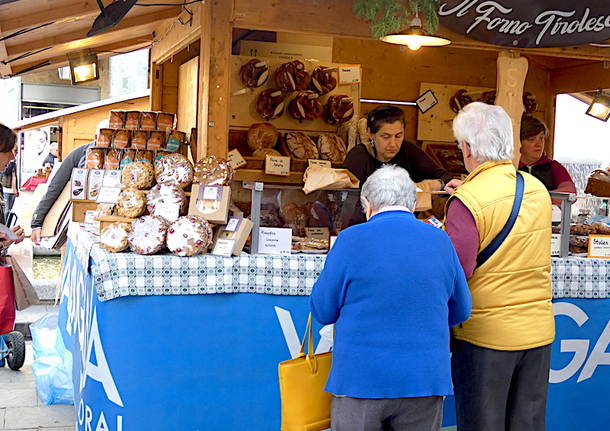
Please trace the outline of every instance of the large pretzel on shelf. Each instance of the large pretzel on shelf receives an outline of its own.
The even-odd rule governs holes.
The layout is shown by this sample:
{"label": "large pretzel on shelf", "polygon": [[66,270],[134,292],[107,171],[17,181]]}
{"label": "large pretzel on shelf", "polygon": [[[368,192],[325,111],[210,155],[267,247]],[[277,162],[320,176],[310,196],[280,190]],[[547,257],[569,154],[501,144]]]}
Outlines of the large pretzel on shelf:
{"label": "large pretzel on shelf", "polygon": [[267,89],[260,93],[256,102],[256,111],[262,118],[268,121],[278,118],[283,114],[285,108],[283,91],[275,89]]}
{"label": "large pretzel on shelf", "polygon": [[275,78],[276,85],[286,94],[296,91],[300,91],[304,90],[308,87],[310,78],[309,74],[305,70],[305,66],[301,61],[295,60],[290,62],[282,64],[276,71]]}
{"label": "large pretzel on shelf", "polygon": [[311,75],[311,79],[309,89],[321,95],[327,94],[334,90],[337,86],[337,80],[333,73],[333,69],[330,69],[325,66],[319,66],[314,69]]}
{"label": "large pretzel on shelf", "polygon": [[241,66],[240,71],[240,77],[242,82],[246,87],[253,88],[259,87],[263,85],[267,80],[269,76],[269,68],[266,62],[257,59],[253,59]]}
{"label": "large pretzel on shelf", "polygon": [[334,95],[329,97],[326,103],[324,113],[325,120],[332,125],[341,124],[350,120],[354,114],[354,105],[352,99],[346,95]]}
{"label": "large pretzel on shelf", "polygon": [[303,91],[298,93],[296,97],[289,103],[288,110],[293,117],[298,120],[313,120],[319,118],[323,111],[323,107],[318,100],[319,96],[317,94],[310,91]]}

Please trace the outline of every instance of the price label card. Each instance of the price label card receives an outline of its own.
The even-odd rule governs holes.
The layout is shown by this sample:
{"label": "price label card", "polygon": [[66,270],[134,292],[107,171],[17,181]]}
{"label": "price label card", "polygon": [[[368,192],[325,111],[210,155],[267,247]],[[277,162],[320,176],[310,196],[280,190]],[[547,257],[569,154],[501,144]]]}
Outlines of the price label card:
{"label": "price label card", "polygon": [[218,238],[215,244],[211,254],[216,255],[227,256],[231,256],[233,252],[235,244],[235,240],[233,239]]}
{"label": "price label card", "polygon": [[115,204],[117,201],[121,191],[121,187],[101,187],[97,200],[98,204],[99,203]]}
{"label": "price label card", "polygon": [[288,176],[290,172],[290,157],[279,156],[275,156],[267,155],[265,161],[265,173],[271,175],[284,176]]}
{"label": "price label card", "polygon": [[306,237],[311,238],[326,240],[329,240],[330,235],[329,230],[328,228],[324,227],[309,227],[305,228]]}
{"label": "price label card", "polygon": [[588,258],[603,258],[610,259],[610,235],[589,235],[589,241]]}
{"label": "price label card", "polygon": [[247,163],[240,153],[237,149],[234,149],[228,152],[228,163],[233,169],[237,169],[247,164]]}
{"label": "price label card", "polygon": [[205,200],[220,200],[221,195],[221,189],[217,186],[204,186],[202,192],[202,199]]}
{"label": "price label card", "polygon": [[314,166],[318,166],[332,168],[332,166],[331,162],[327,160],[309,159],[308,161],[308,165],[309,167]]}
{"label": "price label card", "polygon": [[97,215],[97,211],[95,210],[87,210],[85,213],[84,224],[95,224],[95,219]]}
{"label": "price label card", "polygon": [[560,252],[561,234],[552,234],[551,241],[551,256],[554,257],[558,257],[560,256]]}
{"label": "price label card", "polygon": [[343,85],[344,84],[356,84],[360,83],[361,79],[361,71],[360,67],[356,66],[348,66],[344,67],[339,67],[339,83]]}
{"label": "price label card", "polygon": [[286,255],[291,253],[292,243],[292,229],[286,228],[271,228],[261,227],[259,230],[259,241],[258,254],[279,254]]}
{"label": "price label card", "polygon": [[241,218],[235,217],[230,217],[228,221],[226,226],[223,229],[223,231],[234,232],[238,230],[241,220]]}

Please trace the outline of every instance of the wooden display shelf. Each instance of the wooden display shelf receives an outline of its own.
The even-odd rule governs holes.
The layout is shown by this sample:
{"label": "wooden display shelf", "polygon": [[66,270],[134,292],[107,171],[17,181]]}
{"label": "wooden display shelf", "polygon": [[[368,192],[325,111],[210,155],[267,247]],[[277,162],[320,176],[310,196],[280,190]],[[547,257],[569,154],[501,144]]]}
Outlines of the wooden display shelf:
{"label": "wooden display shelf", "polygon": [[292,172],[292,170],[288,176],[278,176],[265,174],[263,169],[250,169],[240,168],[235,171],[233,179],[234,181],[257,182],[289,184],[303,184],[303,172]]}

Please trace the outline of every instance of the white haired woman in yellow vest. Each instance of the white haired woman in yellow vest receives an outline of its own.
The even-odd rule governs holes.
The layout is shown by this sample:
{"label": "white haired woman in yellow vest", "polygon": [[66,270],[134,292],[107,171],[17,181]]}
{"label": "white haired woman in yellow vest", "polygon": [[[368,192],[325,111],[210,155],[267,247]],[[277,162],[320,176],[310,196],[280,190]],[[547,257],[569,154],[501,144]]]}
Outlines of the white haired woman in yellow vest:
{"label": "white haired woman in yellow vest", "polygon": [[540,431],[545,429],[545,412],[550,360],[550,345],[554,338],[554,322],[551,301],[550,256],[551,232],[551,201],[545,186],[536,178],[526,173],[518,173],[512,163],[513,151],[513,136],[511,120],[502,107],[473,102],[466,106],[453,121],[453,130],[469,174],[462,183],[454,180],[445,187],[452,195],[447,206],[446,229],[456,249],[468,281],[472,299],[471,318],[454,329],[452,371],[455,389],[458,425],[459,431]]}

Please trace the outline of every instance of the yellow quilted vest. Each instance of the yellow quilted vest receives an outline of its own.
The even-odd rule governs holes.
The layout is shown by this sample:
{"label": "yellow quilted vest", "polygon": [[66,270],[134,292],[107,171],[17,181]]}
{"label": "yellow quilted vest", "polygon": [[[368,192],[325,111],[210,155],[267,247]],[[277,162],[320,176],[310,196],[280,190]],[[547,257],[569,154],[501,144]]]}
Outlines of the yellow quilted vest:
{"label": "yellow quilted vest", "polygon": [[[494,254],[482,265],[476,269],[468,282],[472,297],[472,313],[470,319],[454,329],[455,337],[481,347],[499,350],[525,350],[550,344],[554,338],[554,320],[551,302],[552,295],[550,273],[551,217],[551,200],[548,192],[541,182],[527,173],[523,173],[525,182],[524,195],[518,218],[506,239]],[[513,204],[516,184],[516,171],[510,161],[484,163],[471,172],[452,197],[460,199],[472,213],[479,233],[479,252],[485,248],[502,229],[508,218]]]}

